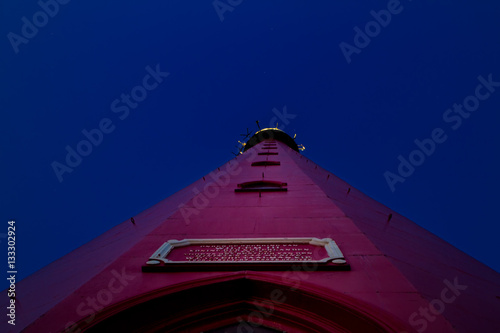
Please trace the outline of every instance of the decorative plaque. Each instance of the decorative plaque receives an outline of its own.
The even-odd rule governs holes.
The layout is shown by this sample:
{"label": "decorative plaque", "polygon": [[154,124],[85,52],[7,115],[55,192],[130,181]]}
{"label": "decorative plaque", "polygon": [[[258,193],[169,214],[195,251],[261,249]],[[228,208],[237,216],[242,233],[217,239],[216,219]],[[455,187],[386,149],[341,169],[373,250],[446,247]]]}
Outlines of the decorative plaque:
{"label": "decorative plaque", "polygon": [[142,268],[143,272],[188,271],[225,271],[248,270],[261,270],[276,271],[293,269],[320,270],[349,270],[350,268],[337,245],[331,238],[322,239],[314,238],[239,238],[237,239],[198,239],[170,240],[165,243],[153,254]]}

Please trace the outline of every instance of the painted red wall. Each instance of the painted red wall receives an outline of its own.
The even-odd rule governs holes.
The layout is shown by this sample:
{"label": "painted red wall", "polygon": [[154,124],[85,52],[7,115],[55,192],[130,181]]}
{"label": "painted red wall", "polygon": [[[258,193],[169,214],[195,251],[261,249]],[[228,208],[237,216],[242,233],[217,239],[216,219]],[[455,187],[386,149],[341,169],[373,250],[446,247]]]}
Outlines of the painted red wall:
{"label": "painted red wall", "polygon": [[[317,293],[328,299],[338,301],[342,299],[365,314],[382,319],[395,331],[462,332],[493,331],[500,327],[496,314],[500,312],[499,301],[494,295],[500,295],[498,274],[401,216],[363,194],[282,143],[277,141],[277,156],[258,156],[264,143],[257,145],[181,191],[134,217],[135,225],[127,221],[19,283],[18,304],[18,323],[12,332],[17,332],[27,326],[26,332],[58,332],[74,323],[72,332],[101,320],[92,316],[92,305],[99,309],[105,303],[104,312],[114,306],[126,307],[138,302],[139,297],[154,297],[159,291],[205,280],[229,278],[236,275],[275,283],[285,289],[295,287]],[[140,270],[151,254],[169,239],[211,238],[298,237],[331,238],[336,241],[351,267],[350,271],[271,272],[202,272],[144,273]],[[265,179],[287,182],[288,192],[240,193],[233,191],[239,183],[262,179],[262,172]],[[444,292],[445,299],[450,303],[438,302],[447,286],[446,280],[468,286],[452,302],[450,292]],[[443,314],[424,316],[420,311],[429,311],[430,303],[445,305]],[[251,162],[267,159],[281,161],[281,166],[251,167]],[[394,214],[388,223],[388,214]]]}

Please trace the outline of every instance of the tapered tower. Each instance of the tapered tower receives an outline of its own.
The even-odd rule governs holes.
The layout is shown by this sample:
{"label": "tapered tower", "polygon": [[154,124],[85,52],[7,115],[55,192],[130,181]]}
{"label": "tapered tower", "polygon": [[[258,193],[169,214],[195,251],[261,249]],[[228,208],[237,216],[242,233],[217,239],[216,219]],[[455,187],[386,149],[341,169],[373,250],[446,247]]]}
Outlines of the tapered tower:
{"label": "tapered tower", "polygon": [[409,220],[367,196],[300,154],[294,139],[280,129],[263,129],[254,134],[247,142],[241,154],[189,186],[44,268],[18,284],[18,309],[16,326],[4,325],[15,332],[233,332],[500,332],[500,275]]}

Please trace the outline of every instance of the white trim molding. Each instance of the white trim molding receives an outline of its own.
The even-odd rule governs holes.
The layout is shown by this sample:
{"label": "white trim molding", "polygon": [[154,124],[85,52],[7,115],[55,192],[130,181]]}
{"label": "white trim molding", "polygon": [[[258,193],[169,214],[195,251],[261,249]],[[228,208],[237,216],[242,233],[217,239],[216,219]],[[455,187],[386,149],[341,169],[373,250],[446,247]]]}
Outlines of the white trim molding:
{"label": "white trim molding", "polygon": [[[346,261],[341,251],[335,242],[330,238],[319,239],[312,237],[299,237],[297,238],[230,238],[208,239],[196,239],[170,240],[161,245],[150,257],[146,264],[148,266],[156,266],[162,264],[167,265],[172,263],[181,264],[234,264],[251,263],[255,264],[302,263],[321,263],[325,264],[330,262],[337,265],[345,265]],[[174,261],[169,259],[168,256],[175,248],[197,245],[253,245],[251,244],[260,245],[286,244],[295,245],[312,245],[325,248],[327,257],[321,259],[311,260],[248,260],[226,261]]]}

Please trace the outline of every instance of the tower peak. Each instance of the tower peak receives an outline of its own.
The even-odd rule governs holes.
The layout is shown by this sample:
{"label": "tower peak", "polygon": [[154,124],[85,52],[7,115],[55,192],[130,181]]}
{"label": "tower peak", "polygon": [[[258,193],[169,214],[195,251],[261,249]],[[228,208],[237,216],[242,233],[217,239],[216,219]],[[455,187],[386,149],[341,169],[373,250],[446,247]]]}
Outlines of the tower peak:
{"label": "tower peak", "polygon": [[294,150],[299,152],[299,148],[297,144],[292,137],[283,131],[278,128],[265,128],[258,131],[246,142],[244,150],[245,151],[259,143],[263,141],[272,139],[277,140],[284,143]]}

